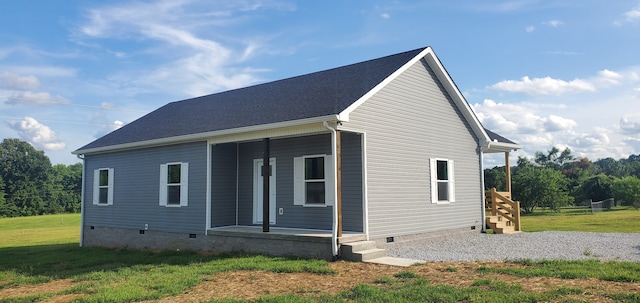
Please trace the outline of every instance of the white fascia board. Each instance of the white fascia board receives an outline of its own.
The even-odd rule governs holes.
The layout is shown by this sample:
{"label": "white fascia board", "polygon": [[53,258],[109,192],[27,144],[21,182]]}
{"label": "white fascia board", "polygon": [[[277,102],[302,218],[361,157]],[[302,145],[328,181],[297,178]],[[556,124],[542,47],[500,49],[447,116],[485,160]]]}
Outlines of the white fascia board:
{"label": "white fascia board", "polygon": [[85,154],[92,154],[123,150],[127,150],[182,143],[210,140],[215,137],[262,131],[274,129],[290,127],[316,123],[341,121],[338,115],[323,116],[294,120],[274,123],[251,126],[207,132],[157,139],[107,146],[74,151],[71,153],[76,155]]}
{"label": "white fascia board", "polygon": [[431,47],[427,47],[421,52],[381,82],[355,102],[339,114],[340,121],[349,121],[349,114],[399,76],[416,63],[424,58],[436,75],[456,105],[470,125],[480,141],[480,145],[484,148],[488,146],[490,139],[484,128],[464,97],[455,84]]}
{"label": "white fascia board", "polygon": [[483,147],[483,152],[486,153],[497,153],[514,151],[522,148],[523,147],[517,144],[516,144],[501,142],[496,142],[494,141],[489,143],[488,147]]}

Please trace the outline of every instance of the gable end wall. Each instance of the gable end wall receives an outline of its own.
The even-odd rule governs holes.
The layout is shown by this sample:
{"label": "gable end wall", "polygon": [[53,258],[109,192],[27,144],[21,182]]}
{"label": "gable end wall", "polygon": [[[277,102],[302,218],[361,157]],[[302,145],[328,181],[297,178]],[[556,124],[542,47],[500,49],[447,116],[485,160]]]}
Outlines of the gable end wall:
{"label": "gable end wall", "polygon": [[[482,201],[478,142],[470,127],[445,90],[425,61],[420,60],[352,112],[349,121],[344,123],[344,128],[366,132],[367,182],[370,238],[377,239],[393,236],[405,236],[450,230],[470,230],[473,225],[479,230],[482,223],[481,214]],[[455,160],[456,202],[448,204],[432,204],[430,200],[430,173],[429,161],[432,157]]]}

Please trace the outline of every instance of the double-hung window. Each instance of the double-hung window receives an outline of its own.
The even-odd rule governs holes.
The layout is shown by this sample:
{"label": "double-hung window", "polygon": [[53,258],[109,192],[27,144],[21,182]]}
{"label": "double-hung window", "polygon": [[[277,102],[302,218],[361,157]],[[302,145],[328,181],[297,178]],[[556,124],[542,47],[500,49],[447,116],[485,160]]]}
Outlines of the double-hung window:
{"label": "double-hung window", "polygon": [[160,197],[159,202],[160,206],[175,207],[188,206],[188,163],[181,163],[172,163],[162,164],[160,168]]}
{"label": "double-hung window", "polygon": [[113,205],[113,198],[114,168],[102,168],[94,170],[93,202],[94,205]]}
{"label": "double-hung window", "polygon": [[313,206],[324,206],[333,205],[334,200],[333,163],[332,155],[315,155],[313,156],[294,157],[294,205]]}
{"label": "double-hung window", "polygon": [[431,185],[431,203],[442,203],[455,202],[455,191],[454,168],[453,160],[439,159],[431,159],[430,163]]}

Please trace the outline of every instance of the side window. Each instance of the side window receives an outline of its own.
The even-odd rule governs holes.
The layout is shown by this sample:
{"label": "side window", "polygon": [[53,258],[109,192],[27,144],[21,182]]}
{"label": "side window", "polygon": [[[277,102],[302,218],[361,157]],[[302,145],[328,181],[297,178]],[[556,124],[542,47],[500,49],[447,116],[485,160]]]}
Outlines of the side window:
{"label": "side window", "polygon": [[114,173],[114,168],[102,168],[94,170],[93,202],[94,205],[101,205],[105,206],[109,205],[113,205]]}
{"label": "side window", "polygon": [[168,163],[166,164],[162,164],[160,168],[160,178],[159,201],[159,206],[174,207],[188,206],[188,163]]}
{"label": "side window", "polygon": [[294,157],[294,205],[311,206],[326,206],[333,205],[334,200],[333,175],[333,162],[331,155],[316,155],[312,156]]}
{"label": "side window", "polygon": [[326,201],[325,196],[325,189],[326,185],[325,180],[325,159],[324,155],[319,157],[312,157],[304,158],[304,168],[305,174],[304,178],[305,188],[305,204],[324,205]]}
{"label": "side window", "polygon": [[455,202],[455,191],[454,168],[453,160],[441,159],[431,159],[430,163],[431,185],[431,203],[440,203]]}

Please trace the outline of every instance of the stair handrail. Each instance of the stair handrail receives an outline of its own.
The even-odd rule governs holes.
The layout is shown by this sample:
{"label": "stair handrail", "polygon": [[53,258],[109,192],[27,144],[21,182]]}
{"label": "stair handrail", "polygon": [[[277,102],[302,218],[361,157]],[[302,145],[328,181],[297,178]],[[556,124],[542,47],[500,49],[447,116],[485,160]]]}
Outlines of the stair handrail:
{"label": "stair handrail", "polygon": [[[520,202],[511,200],[510,197],[507,197],[500,192],[497,192],[495,187],[490,190],[491,200],[491,212],[493,216],[497,215],[501,216],[505,218],[514,224],[514,231],[521,231],[520,216]],[[502,205],[506,205],[509,207],[502,207],[498,208],[498,202]],[[500,210],[502,209],[506,211],[506,213]]]}

